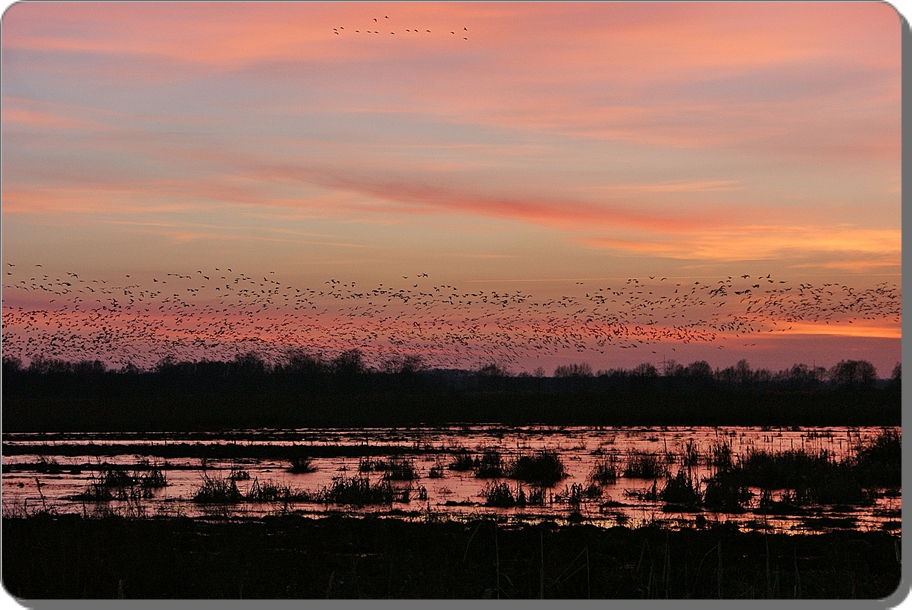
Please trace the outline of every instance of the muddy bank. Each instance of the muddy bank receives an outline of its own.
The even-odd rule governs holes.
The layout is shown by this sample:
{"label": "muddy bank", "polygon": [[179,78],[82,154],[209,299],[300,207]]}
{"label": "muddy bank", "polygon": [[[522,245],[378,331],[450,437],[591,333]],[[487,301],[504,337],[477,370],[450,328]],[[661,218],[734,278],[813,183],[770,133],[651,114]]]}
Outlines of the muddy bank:
{"label": "muddy bank", "polygon": [[839,532],[797,535],[744,533],[727,526],[673,532],[653,527],[603,529],[588,525],[559,526],[553,523],[509,529],[490,520],[467,523],[409,523],[392,519],[331,517],[316,520],[294,516],[218,522],[175,518],[138,520],[43,515],[2,520],[3,586],[15,596],[23,598],[316,598],[636,598],[883,598],[895,591],[900,579],[899,537],[880,532]]}

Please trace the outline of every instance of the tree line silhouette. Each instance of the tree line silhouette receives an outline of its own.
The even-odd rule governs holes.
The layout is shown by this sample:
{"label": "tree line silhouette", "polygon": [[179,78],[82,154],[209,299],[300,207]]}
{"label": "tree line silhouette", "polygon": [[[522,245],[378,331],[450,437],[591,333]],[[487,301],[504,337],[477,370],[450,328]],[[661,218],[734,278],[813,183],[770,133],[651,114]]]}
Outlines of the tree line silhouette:
{"label": "tree line silhouette", "polygon": [[561,365],[548,377],[541,368],[532,373],[514,374],[495,362],[471,370],[429,369],[417,355],[388,358],[378,367],[368,367],[361,351],[352,348],[331,359],[302,351],[291,351],[283,361],[269,362],[251,351],[226,361],[179,361],[164,357],[149,371],[130,365],[110,370],[103,362],[35,359],[26,367],[16,358],[3,358],[2,368],[4,428],[9,431],[78,430],[189,430],[243,427],[281,427],[441,424],[459,422],[522,424],[657,425],[900,425],[901,366],[898,362],[889,378],[881,379],[871,362],[845,359],[829,369],[798,364],[778,372],[752,368],[745,359],[730,367],[713,369],[705,360],[684,365],[668,360],[660,370],[650,363],[595,372],[585,363]]}

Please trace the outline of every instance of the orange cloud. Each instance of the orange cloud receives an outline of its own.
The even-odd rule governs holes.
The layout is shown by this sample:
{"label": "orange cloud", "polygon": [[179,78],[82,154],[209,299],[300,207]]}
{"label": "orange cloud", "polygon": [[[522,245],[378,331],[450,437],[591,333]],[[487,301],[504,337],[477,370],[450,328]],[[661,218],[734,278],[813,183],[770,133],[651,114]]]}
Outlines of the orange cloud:
{"label": "orange cloud", "polygon": [[886,325],[873,323],[862,320],[843,321],[837,324],[805,323],[799,322],[789,323],[790,328],[785,333],[791,335],[823,335],[849,337],[870,338],[902,339],[902,328],[898,325]]}
{"label": "orange cloud", "polygon": [[883,264],[887,261],[898,265],[901,257],[901,229],[872,229],[852,227],[836,227],[776,225],[730,226],[723,222],[709,228],[702,226],[694,228],[683,227],[663,239],[647,236],[642,239],[631,239],[608,237],[582,237],[579,241],[593,247],[619,250],[669,258],[717,260],[769,259],[786,257],[790,254],[815,252],[826,253],[852,253],[863,258],[854,261],[858,265],[865,266],[864,257],[879,257],[867,263]]}

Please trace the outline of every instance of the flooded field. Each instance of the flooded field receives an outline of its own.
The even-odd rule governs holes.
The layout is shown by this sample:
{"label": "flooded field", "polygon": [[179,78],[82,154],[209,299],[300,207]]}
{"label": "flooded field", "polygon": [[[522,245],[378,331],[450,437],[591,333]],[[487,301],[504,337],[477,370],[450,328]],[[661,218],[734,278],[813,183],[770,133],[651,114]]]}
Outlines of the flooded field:
{"label": "flooded field", "polygon": [[311,516],[372,513],[407,520],[468,520],[495,515],[507,523],[533,523],[545,520],[633,526],[659,522],[670,528],[702,527],[713,522],[733,522],[742,529],[789,533],[841,529],[901,531],[901,491],[897,476],[885,478],[877,456],[899,440],[899,428],[847,428],[671,427],[617,428],[469,425],[437,427],[268,430],[238,430],[220,433],[119,433],[3,434],[3,516],[25,515],[40,511],[97,516],[113,514],[135,517],[173,516],[239,518],[293,513]]}

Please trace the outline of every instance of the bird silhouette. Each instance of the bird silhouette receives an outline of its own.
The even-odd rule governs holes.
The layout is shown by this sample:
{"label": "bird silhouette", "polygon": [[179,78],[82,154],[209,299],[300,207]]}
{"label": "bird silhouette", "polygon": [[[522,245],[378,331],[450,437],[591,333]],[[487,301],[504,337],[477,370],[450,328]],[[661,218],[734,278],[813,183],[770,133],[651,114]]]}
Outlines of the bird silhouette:
{"label": "bird silhouette", "polygon": [[[212,273],[199,268],[195,274],[175,270],[143,282],[133,273],[122,275],[127,281],[51,269],[42,276],[18,271],[22,268],[8,262],[3,298],[4,352],[24,358],[69,356],[75,361],[95,357],[112,362],[134,360],[141,366],[151,366],[164,352],[187,358],[225,356],[251,346],[279,360],[290,345],[330,351],[369,345],[378,359],[395,348],[431,351],[440,366],[456,366],[484,354],[510,361],[567,351],[631,349],[653,344],[712,343],[753,334],[790,332],[795,322],[810,324],[855,324],[864,319],[896,324],[901,322],[901,288],[885,282],[869,287],[778,280],[765,289],[741,276],[697,280],[685,292],[650,275],[648,284],[631,277],[622,288],[605,285],[572,291],[583,283],[569,281],[565,295],[543,298],[518,290],[462,290],[448,283],[435,282],[424,288],[415,280],[402,286],[385,282],[372,286],[334,277],[324,281],[322,291],[282,280],[274,270],[261,277],[226,269],[221,282],[211,283]],[[28,294],[30,307],[8,305],[20,295]]]}

